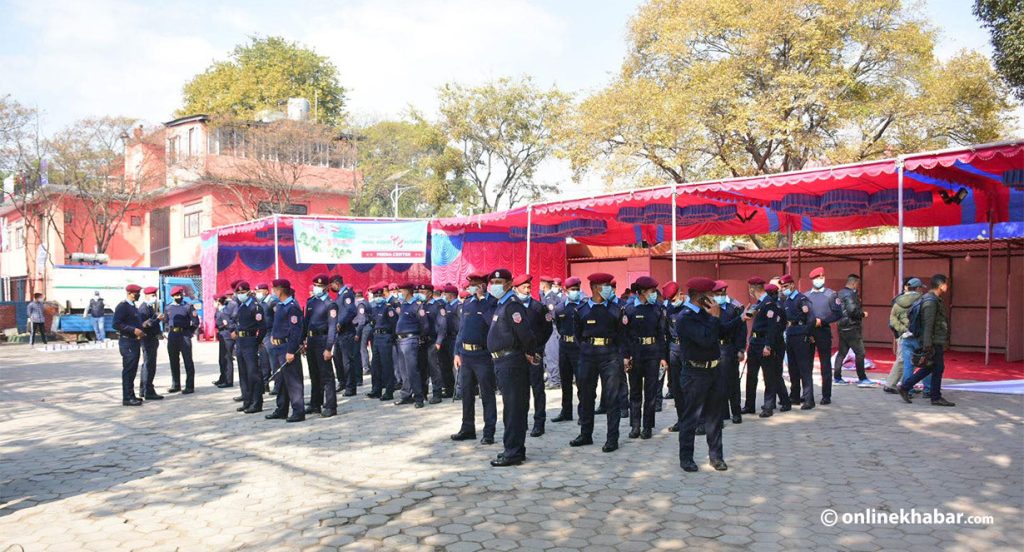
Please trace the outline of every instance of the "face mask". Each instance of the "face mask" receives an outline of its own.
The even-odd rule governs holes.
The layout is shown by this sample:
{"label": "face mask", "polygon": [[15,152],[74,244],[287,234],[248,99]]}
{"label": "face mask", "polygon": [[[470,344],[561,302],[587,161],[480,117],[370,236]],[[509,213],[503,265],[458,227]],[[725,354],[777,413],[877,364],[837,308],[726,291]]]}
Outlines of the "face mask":
{"label": "face mask", "polygon": [[471,295],[476,295],[479,291],[479,286],[475,285],[472,285],[467,287],[466,291]]}
{"label": "face mask", "polygon": [[674,300],[672,303],[673,307],[675,307],[677,308],[682,306],[684,302],[684,301],[680,299],[678,300]]}
{"label": "face mask", "polygon": [[420,301],[422,302],[426,300],[425,295],[421,293],[416,293],[414,296],[415,300]]}
{"label": "face mask", "polygon": [[719,306],[724,305],[728,303],[728,297],[726,296],[721,296],[717,295],[713,297],[715,301]]}
{"label": "face mask", "polygon": [[257,299],[257,300],[262,301],[265,299],[266,295],[266,294],[261,292],[257,292],[255,295]]}
{"label": "face mask", "polygon": [[313,293],[315,296],[319,296],[323,294],[325,289],[321,286],[313,286]]}
{"label": "face mask", "polygon": [[377,296],[373,298],[373,302],[378,305],[384,303],[385,299],[383,296]]}
{"label": "face mask", "polygon": [[157,297],[153,296],[151,297],[147,297],[146,300],[147,303],[152,304],[150,305],[156,304],[157,300]]}
{"label": "face mask", "polygon": [[505,292],[505,287],[501,284],[491,284],[488,288],[488,293],[495,298],[500,299],[504,296]]}
{"label": "face mask", "polygon": [[647,296],[647,303],[650,304],[656,304],[658,299],[658,295],[657,292],[650,292]]}
{"label": "face mask", "polygon": [[582,293],[578,290],[571,290],[567,292],[567,296],[570,301],[575,302],[579,301]]}
{"label": "face mask", "polygon": [[516,295],[519,299],[521,301],[525,302],[531,297],[530,294],[524,294],[517,292],[516,291]]}
{"label": "face mask", "polygon": [[614,289],[610,286],[606,285],[601,287],[600,293],[601,297],[605,300],[610,300],[614,295]]}
{"label": "face mask", "polygon": [[557,294],[558,293],[560,292],[560,288],[556,286],[555,286],[551,288],[551,291]]}
{"label": "face mask", "polygon": [[788,297],[791,293],[791,290],[787,288],[783,289],[782,288],[781,292],[784,296]]}
{"label": "face mask", "polygon": [[183,298],[181,297],[174,297],[173,300],[176,304],[180,304],[182,302]]}
{"label": "face mask", "polygon": [[823,278],[817,278],[813,280],[812,279],[812,284],[815,289],[820,289],[824,287],[825,283],[825,279]]}

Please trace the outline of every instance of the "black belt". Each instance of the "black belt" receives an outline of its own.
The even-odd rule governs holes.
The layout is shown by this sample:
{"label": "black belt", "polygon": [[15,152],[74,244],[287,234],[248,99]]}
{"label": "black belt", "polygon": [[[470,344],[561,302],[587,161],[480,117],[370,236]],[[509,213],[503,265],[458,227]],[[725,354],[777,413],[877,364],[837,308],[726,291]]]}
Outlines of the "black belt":
{"label": "black belt", "polygon": [[416,337],[416,338],[420,337],[420,335],[415,333],[400,333],[396,336],[400,339],[404,339],[412,337]]}
{"label": "black belt", "polygon": [[462,346],[463,350],[470,352],[484,351],[486,348],[485,346],[467,343],[463,343]]}
{"label": "black belt", "polygon": [[312,337],[317,336],[323,336],[327,335],[328,331],[326,330],[310,330],[307,332],[308,336]]}
{"label": "black belt", "polygon": [[613,339],[611,338],[593,337],[585,338],[584,341],[589,344],[595,346],[611,346]]}
{"label": "black belt", "polygon": [[283,345],[285,344],[287,340],[283,339],[271,338],[271,341],[272,345],[278,346]]}
{"label": "black belt", "polygon": [[239,331],[235,333],[239,337],[257,337],[257,332],[247,331]]}
{"label": "black belt", "polygon": [[711,361],[705,361],[701,362],[691,361],[687,361],[687,365],[694,368],[703,369],[712,369],[718,366],[719,360],[713,360]]}
{"label": "black belt", "polygon": [[386,329],[375,329],[374,332],[375,335],[393,334],[394,333],[390,330]]}
{"label": "black belt", "polygon": [[497,360],[509,356],[519,351],[512,349],[505,349],[495,352],[491,353],[492,359]]}
{"label": "black belt", "polygon": [[169,330],[173,333],[181,333],[186,330],[184,329],[186,328],[174,327],[173,327]]}

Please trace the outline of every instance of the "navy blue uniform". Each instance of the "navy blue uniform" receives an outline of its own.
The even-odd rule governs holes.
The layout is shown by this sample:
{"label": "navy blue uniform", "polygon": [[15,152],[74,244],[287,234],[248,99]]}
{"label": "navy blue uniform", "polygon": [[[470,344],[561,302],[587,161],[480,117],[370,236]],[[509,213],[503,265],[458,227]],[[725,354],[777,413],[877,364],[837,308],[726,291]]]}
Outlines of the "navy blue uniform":
{"label": "navy blue uniform", "polygon": [[832,366],[832,325],[841,319],[843,314],[840,304],[841,302],[836,292],[828,288],[824,288],[820,290],[812,289],[805,294],[811,303],[812,313],[816,319],[820,320],[820,326],[813,328],[811,334],[814,340],[814,347],[817,352],[820,366],[822,398],[831,400],[831,389],[833,381]]}
{"label": "navy blue uniform", "polygon": [[195,369],[192,354],[192,338],[200,323],[197,312],[191,303],[171,303],[165,307],[165,316],[168,334],[167,339],[167,348],[171,370],[173,387],[180,387],[180,364],[183,360],[186,376],[185,387],[190,390],[194,389]]}
{"label": "navy blue uniform", "polygon": [[394,367],[394,353],[395,331],[397,320],[397,310],[391,303],[380,301],[374,301],[371,307],[369,315],[373,332],[372,344],[371,383],[371,396],[376,396],[384,400],[391,399],[395,390]]}
{"label": "navy blue uniform", "polygon": [[737,323],[733,323],[733,318],[742,318],[743,307],[727,303],[721,306],[721,319],[724,326],[732,329],[724,331],[720,341],[721,354],[720,363],[720,368],[726,379],[726,400],[722,407],[722,418],[741,416],[740,383],[739,377],[740,371],[739,354],[745,351],[747,338],[747,327],[745,322],[741,320]]}
{"label": "navy blue uniform", "polygon": [[448,326],[447,317],[449,312],[445,301],[438,299],[430,299],[425,306],[428,323],[428,331],[423,337],[427,371],[421,373],[423,386],[423,395],[427,396],[427,375],[431,383],[432,395],[434,400],[439,400],[442,396],[444,389],[444,371],[442,361],[444,346],[447,336]]}
{"label": "navy blue uniform", "polygon": [[[298,352],[302,344],[304,323],[302,310],[291,296],[277,304],[271,332],[271,353],[275,369],[283,367],[277,375],[279,382],[275,413],[288,416],[290,406],[293,418],[304,418],[304,396],[301,358]],[[294,359],[286,365],[286,353],[295,355]]]}
{"label": "navy blue uniform", "polygon": [[461,314],[462,300],[456,299],[448,304],[447,309],[447,322],[446,335],[443,346],[442,367],[442,375],[444,379],[446,393],[442,396],[450,397],[458,393],[460,389],[459,381],[455,378],[453,358],[457,352],[455,348],[456,339],[458,334],[461,323]]}
{"label": "navy blue uniform", "polygon": [[811,302],[807,297],[795,289],[786,299],[783,304],[787,321],[787,328],[785,332],[788,367],[790,379],[790,401],[794,403],[803,402],[806,409],[814,405],[813,379],[812,366],[814,352],[812,331],[816,320],[811,311]]}
{"label": "navy blue uniform", "polygon": [[138,310],[134,304],[126,300],[118,304],[114,311],[113,325],[119,336],[119,351],[122,357],[122,397],[124,401],[136,399],[134,391],[134,382],[138,369],[140,357],[140,338],[135,335],[135,329],[141,329],[141,321]]}
{"label": "navy blue uniform", "polygon": [[146,397],[157,394],[153,383],[155,375],[158,350],[161,333],[159,313],[155,306],[145,301],[138,309],[144,335],[141,344],[143,362],[140,380],[140,395]]}
{"label": "navy blue uniform", "polygon": [[562,392],[560,420],[573,420],[573,384],[578,372],[579,354],[579,348],[575,336],[576,311],[580,305],[580,301],[571,301],[567,300],[555,308],[554,312],[555,324],[559,340],[558,349],[558,379]]}
{"label": "navy blue uniform", "polygon": [[306,354],[311,384],[310,403],[305,413],[321,412],[325,410],[333,413],[337,413],[337,402],[335,382],[332,376],[332,363],[324,358],[325,351],[334,351],[337,323],[339,312],[338,306],[325,291],[320,297],[310,297],[306,304],[305,315],[305,329]]}
{"label": "navy blue uniform", "polygon": [[219,349],[219,359],[220,377],[218,381],[232,387],[234,380],[234,352],[235,342],[231,335],[234,331],[234,313],[237,303],[228,300],[225,305],[216,312],[215,319]]}
{"label": "navy blue uniform", "polygon": [[533,431],[543,433],[545,429],[546,413],[546,395],[544,377],[544,356],[546,346],[553,332],[553,313],[545,306],[531,297],[524,302],[527,312],[527,318],[535,338],[535,346],[528,353],[534,356],[534,361],[529,363],[529,380],[534,406],[534,427]]}
{"label": "navy blue uniform", "polygon": [[669,346],[669,368],[666,375],[668,382],[668,392],[665,398],[674,400],[678,411],[681,394],[678,389],[679,376],[681,372],[683,359],[681,341],[677,332],[677,325],[679,318],[683,313],[683,302],[677,305],[667,301],[665,307],[668,324],[667,339]]}
{"label": "navy blue uniform", "polygon": [[272,371],[272,362],[269,351],[270,347],[270,331],[272,327],[274,314],[274,308],[278,300],[275,296],[269,295],[260,303],[263,313],[264,331],[259,350],[258,361],[265,391],[269,391],[269,378]]}
{"label": "navy blue uniform", "polygon": [[356,303],[357,314],[354,321],[359,339],[360,371],[358,378],[358,384],[363,386],[363,374],[370,374],[370,364],[369,349],[372,338],[373,328],[370,317],[370,303],[366,300],[364,296],[359,296]]}
{"label": "navy blue uniform", "polygon": [[[752,414],[755,410],[755,404],[759,369],[763,370],[765,387],[762,410],[771,413],[776,407],[776,397],[781,401],[781,406],[790,407],[790,402],[782,377],[782,350],[777,346],[781,340],[785,322],[784,313],[771,295],[765,293],[748,313],[753,318],[747,353],[747,370],[744,411]],[[766,346],[770,354],[764,354]]]}
{"label": "navy blue uniform", "polygon": [[511,289],[497,302],[486,342],[494,363],[495,375],[503,397],[503,433],[504,458],[508,461],[523,460],[526,456],[525,440],[527,431],[529,402],[529,363],[525,355],[537,347],[536,338],[530,326],[526,307],[519,300]]}
{"label": "navy blue uniform", "polygon": [[339,291],[335,302],[338,308],[337,329],[334,366],[338,380],[338,390],[344,389],[348,393],[354,394],[357,386],[360,382],[362,374],[360,365],[361,359],[358,348],[359,336],[354,322],[358,312],[355,302],[355,295],[349,287],[345,286]]}
{"label": "navy blue uniform", "polygon": [[263,310],[259,302],[250,296],[238,305],[236,312],[236,337],[239,372],[239,381],[242,393],[242,408],[257,411],[262,410],[264,386],[257,359],[259,346],[264,331]]}
{"label": "navy blue uniform", "polygon": [[617,305],[606,302],[597,303],[589,300],[577,308],[574,322],[575,338],[580,350],[577,378],[581,435],[587,439],[592,439],[594,427],[594,405],[596,398],[596,386],[600,378],[603,394],[606,398],[607,443],[617,445],[621,415],[619,397],[623,383],[623,349],[626,345],[625,327],[622,320],[623,314]]}
{"label": "navy blue uniform", "polygon": [[655,423],[655,404],[657,392],[660,365],[662,361],[667,361],[668,349],[666,338],[667,321],[665,312],[660,305],[642,302],[638,299],[632,302],[624,309],[627,345],[624,349],[626,359],[631,361],[631,367],[627,375],[629,382],[630,412],[630,426],[636,430],[653,428]]}
{"label": "navy blue uniform", "polygon": [[483,432],[484,439],[494,439],[497,415],[496,408],[496,379],[493,361],[487,348],[487,339],[497,302],[492,296],[488,295],[482,299],[476,296],[470,296],[462,303],[460,317],[461,323],[456,339],[455,347],[461,363],[459,374],[462,396],[462,419],[461,432],[475,435],[475,393],[479,391],[483,412],[484,423]]}
{"label": "navy blue uniform", "polygon": [[679,336],[684,357],[678,388],[682,394],[682,401],[677,401],[679,424],[679,449],[681,462],[693,462],[695,430],[702,416],[706,421],[705,427],[710,460],[723,460],[721,410],[725,393],[725,378],[720,368],[721,338],[742,321],[737,317],[726,323],[692,303],[686,302],[676,324],[676,331]]}
{"label": "navy blue uniform", "polygon": [[424,399],[421,371],[420,343],[422,336],[426,335],[429,330],[429,323],[428,316],[423,303],[417,300],[412,300],[401,305],[396,326],[396,332],[398,343],[399,361],[403,384],[400,394],[400,399],[404,402],[411,402],[422,403]]}

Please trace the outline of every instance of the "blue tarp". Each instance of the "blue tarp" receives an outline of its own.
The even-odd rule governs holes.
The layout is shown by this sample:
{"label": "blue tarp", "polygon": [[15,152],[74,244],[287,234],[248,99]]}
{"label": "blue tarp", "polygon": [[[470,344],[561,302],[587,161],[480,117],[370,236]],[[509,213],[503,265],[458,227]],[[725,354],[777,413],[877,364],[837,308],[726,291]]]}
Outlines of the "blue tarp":
{"label": "blue tarp", "polygon": [[[950,241],[984,239],[988,238],[988,223],[978,223],[943,227],[939,227],[938,236],[938,240],[943,241]],[[1006,222],[993,224],[994,239],[1024,237],[1024,222]]]}

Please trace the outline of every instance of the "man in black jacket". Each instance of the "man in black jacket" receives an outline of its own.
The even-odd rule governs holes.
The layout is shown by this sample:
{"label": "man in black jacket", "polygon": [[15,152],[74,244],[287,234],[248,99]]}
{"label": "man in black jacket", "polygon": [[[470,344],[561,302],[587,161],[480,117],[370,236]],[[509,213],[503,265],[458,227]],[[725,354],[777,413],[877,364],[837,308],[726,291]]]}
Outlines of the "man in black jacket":
{"label": "man in black jacket", "polygon": [[858,379],[858,387],[873,387],[872,381],[867,378],[865,370],[865,350],[863,342],[862,322],[869,314],[863,310],[861,299],[858,293],[860,278],[857,274],[849,274],[846,285],[838,294],[843,315],[838,324],[839,341],[838,352],[834,369],[835,383],[842,383],[842,367],[848,352],[852,349],[855,355],[855,362]]}

